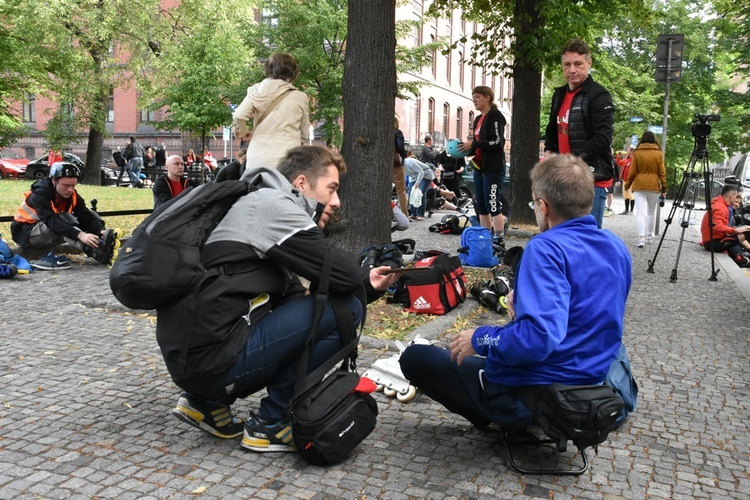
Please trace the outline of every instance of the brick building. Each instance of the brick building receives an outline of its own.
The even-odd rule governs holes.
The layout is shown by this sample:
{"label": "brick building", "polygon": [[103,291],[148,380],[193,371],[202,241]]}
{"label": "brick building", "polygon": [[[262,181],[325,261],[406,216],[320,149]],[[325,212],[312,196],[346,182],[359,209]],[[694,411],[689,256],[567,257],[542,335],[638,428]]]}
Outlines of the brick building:
{"label": "brick building", "polygon": [[[406,139],[412,145],[422,144],[426,133],[432,134],[436,146],[441,147],[447,139],[457,138],[465,139],[472,126],[476,111],[472,105],[471,90],[475,85],[488,85],[495,91],[496,101],[510,125],[511,119],[512,80],[499,76],[494,76],[461,61],[470,53],[470,46],[464,46],[444,55],[438,52],[434,54],[434,64],[422,68],[420,72],[400,74],[398,79],[424,81],[419,94],[407,99],[397,99],[395,110]],[[113,151],[126,145],[130,136],[135,136],[143,146],[165,144],[169,153],[184,153],[191,148],[199,150],[198,141],[179,131],[161,131],[149,123],[162,120],[167,110],[149,112],[137,108],[137,92],[134,86],[114,88],[110,96],[108,117],[106,125],[108,134],[103,145],[103,161],[111,161]],[[40,95],[29,95],[25,102],[17,104],[16,110],[26,126],[33,131],[9,148],[29,159],[37,158],[48,153],[43,131],[58,103],[53,99]],[[424,19],[420,28],[413,31],[410,38],[399,42],[415,46],[442,38],[453,40],[477,31],[480,27],[462,20],[460,10],[456,10],[448,19]],[[396,19],[421,20],[431,0],[413,0],[396,8]],[[208,148],[220,159],[225,152],[222,130],[214,130],[208,137]],[[69,150],[83,157],[87,148],[85,143],[70,144]],[[506,127],[506,152],[510,151],[510,126]],[[180,0],[163,0],[162,4],[167,8],[176,4]],[[231,150],[236,151],[239,145],[235,142]],[[230,150],[227,144],[227,156]]]}

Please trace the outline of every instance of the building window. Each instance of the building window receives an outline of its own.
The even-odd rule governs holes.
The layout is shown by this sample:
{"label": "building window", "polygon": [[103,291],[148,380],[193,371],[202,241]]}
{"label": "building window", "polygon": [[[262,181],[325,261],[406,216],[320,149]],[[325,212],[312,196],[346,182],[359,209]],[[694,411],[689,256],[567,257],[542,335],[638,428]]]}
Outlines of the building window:
{"label": "building window", "polygon": [[476,67],[473,63],[471,66],[471,87],[472,89],[476,87]]}
{"label": "building window", "polygon": [[461,90],[464,90],[464,67],[463,52],[459,51],[458,55],[459,77],[459,85]]}
{"label": "building window", "polygon": [[109,95],[108,97],[107,118],[107,122],[114,122],[114,89],[110,89]]}
{"label": "building window", "polygon": [[155,111],[149,110],[141,110],[140,115],[140,121],[143,122],[152,122],[156,121],[155,118]]}
{"label": "building window", "polygon": [[421,128],[421,117],[422,111],[421,96],[416,96],[416,115],[415,120],[417,128],[417,134],[421,136],[420,126]]}
{"label": "building window", "polygon": [[446,58],[446,78],[449,86],[451,85],[451,81],[452,59],[452,50],[449,50],[447,55]]}
{"label": "building window", "polygon": [[428,101],[427,122],[427,132],[430,133],[434,132],[435,128],[434,125],[435,105],[435,101],[431,97]]}
{"label": "building window", "polygon": [[35,94],[27,94],[25,101],[23,105],[23,121],[28,123],[29,122],[36,122],[35,98]]}
{"label": "building window", "polygon": [[468,124],[469,130],[468,129],[467,139],[472,138],[473,138],[473,132],[475,116],[473,111],[469,111],[469,120]]}
{"label": "building window", "polygon": [[446,138],[449,136],[449,128],[450,110],[450,106],[448,103],[444,103],[443,110],[443,133]]}
{"label": "building window", "polygon": [[513,89],[512,80],[510,80],[508,81],[507,90],[507,99],[509,103],[512,102]]}
{"label": "building window", "polygon": [[458,107],[456,113],[456,132],[455,137],[461,139],[461,136],[463,128],[463,112],[462,108]]}
{"label": "building window", "polygon": [[[437,71],[437,49],[433,48],[431,56],[432,62],[431,60],[432,66],[431,66],[433,78],[436,79]],[[430,39],[433,44],[435,43],[436,39],[435,35],[430,35]]]}
{"label": "building window", "polygon": [[501,76],[499,79],[499,86],[497,94],[498,98],[502,101],[503,97],[504,79],[505,81],[504,77]]}

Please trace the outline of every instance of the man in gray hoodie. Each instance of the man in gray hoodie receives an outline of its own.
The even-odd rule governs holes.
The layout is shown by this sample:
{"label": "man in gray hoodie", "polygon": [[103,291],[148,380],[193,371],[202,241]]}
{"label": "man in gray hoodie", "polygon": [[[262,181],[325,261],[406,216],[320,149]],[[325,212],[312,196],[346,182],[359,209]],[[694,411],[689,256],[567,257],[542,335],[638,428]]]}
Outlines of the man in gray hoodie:
{"label": "man in gray hoodie", "polygon": [[[259,188],[238,199],[212,233],[202,251],[202,263],[208,269],[222,266],[223,272],[196,291],[173,304],[157,310],[157,338],[168,369],[175,383],[184,390],[173,413],[179,418],[217,437],[232,438],[243,434],[243,423],[231,415],[231,403],[266,388],[268,395],[261,400],[259,413],[252,413],[244,425],[243,448],[259,452],[295,450],[286,410],[293,392],[297,362],[309,335],[315,298],[300,282],[299,275],[309,281],[311,291],[315,290],[324,274],[323,263],[326,252],[333,251],[328,290],[330,298],[318,327],[318,339],[312,350],[309,369],[313,370],[342,348],[339,327],[331,302],[337,301],[348,308],[356,325],[360,322],[366,303],[376,298],[397,280],[397,273],[388,273],[389,268],[360,269],[356,256],[333,245],[322,231],[340,202],[337,193],[340,175],[347,168],[339,154],[320,146],[301,146],[290,150],[276,169],[261,167],[246,170],[241,178]],[[188,342],[186,359],[181,359],[180,350]]]}

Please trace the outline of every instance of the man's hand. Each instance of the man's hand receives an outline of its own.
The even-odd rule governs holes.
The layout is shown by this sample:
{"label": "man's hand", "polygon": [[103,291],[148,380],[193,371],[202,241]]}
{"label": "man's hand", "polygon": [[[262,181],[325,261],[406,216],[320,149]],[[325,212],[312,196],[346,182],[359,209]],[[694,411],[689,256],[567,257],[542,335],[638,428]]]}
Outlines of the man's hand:
{"label": "man's hand", "polygon": [[459,151],[464,152],[470,151],[472,148],[472,142],[463,142],[458,146]]}
{"label": "man's hand", "polygon": [[398,280],[402,274],[402,272],[388,272],[391,268],[388,266],[381,266],[371,269],[369,276],[371,284],[375,290],[384,291]]}
{"label": "man's hand", "polygon": [[515,314],[515,309],[513,304],[514,294],[513,290],[512,290],[507,294],[506,298],[506,302],[508,310],[508,314],[511,321],[514,320],[516,313]]}
{"label": "man's hand", "polygon": [[450,344],[451,360],[456,361],[459,366],[465,358],[476,354],[471,343],[473,334],[476,329],[470,329],[468,330],[464,330],[458,333],[452,340]]}
{"label": "man's hand", "polygon": [[99,237],[93,234],[82,231],[78,233],[77,239],[86,245],[93,248],[97,248],[100,240]]}
{"label": "man's hand", "polygon": [[737,226],[735,229],[737,234],[738,233],[744,233],[750,230],[750,226],[746,225],[742,225],[744,226]]}

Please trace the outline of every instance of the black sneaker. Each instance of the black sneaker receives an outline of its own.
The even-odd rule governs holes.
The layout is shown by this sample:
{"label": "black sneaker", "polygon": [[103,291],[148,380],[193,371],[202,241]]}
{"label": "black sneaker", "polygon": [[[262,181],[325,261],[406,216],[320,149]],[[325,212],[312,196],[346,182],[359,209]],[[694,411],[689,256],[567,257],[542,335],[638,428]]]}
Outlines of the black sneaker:
{"label": "black sneaker", "polygon": [[244,427],[244,432],[241,447],[248,450],[259,452],[294,452],[296,449],[293,440],[291,424],[288,420],[270,424],[266,423],[252,412]]}
{"label": "black sneaker", "polygon": [[229,439],[237,437],[241,435],[243,431],[243,421],[232,416],[230,406],[222,403],[204,401],[198,402],[196,398],[184,392],[180,397],[176,407],[171,411],[176,417],[210,434],[220,438]]}

